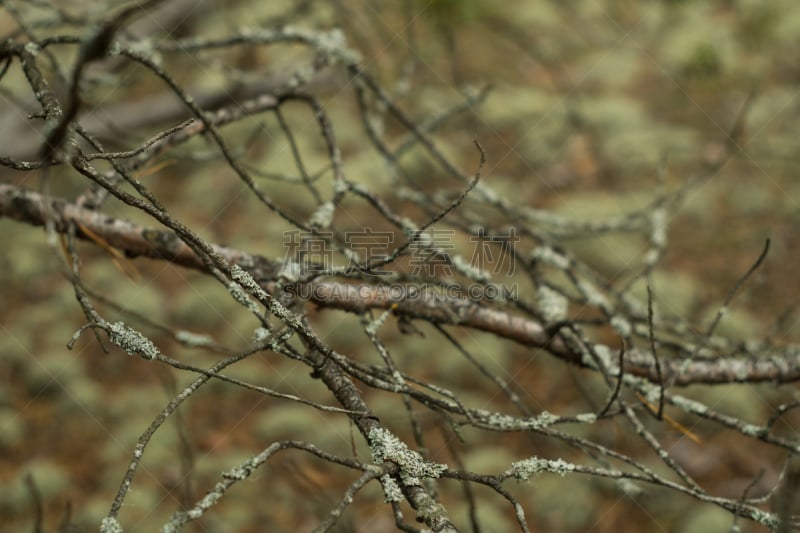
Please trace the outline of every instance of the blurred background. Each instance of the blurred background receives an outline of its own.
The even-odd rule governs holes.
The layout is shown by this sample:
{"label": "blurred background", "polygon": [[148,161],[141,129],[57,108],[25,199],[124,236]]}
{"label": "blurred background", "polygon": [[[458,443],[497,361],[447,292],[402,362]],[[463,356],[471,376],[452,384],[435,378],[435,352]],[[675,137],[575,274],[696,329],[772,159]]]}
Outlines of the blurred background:
{"label": "blurred background", "polygon": [[[125,35],[145,44],[187,37],[223,37],[250,28],[284,24],[327,31],[337,27],[371,72],[408,116],[422,123],[465,101],[465,110],[447,119],[433,134],[440,149],[467,174],[477,166],[476,138],[487,152],[484,182],[515,203],[577,220],[605,221],[648,206],[658,186],[674,191],[696,178],[671,217],[668,247],[653,276],[659,307],[704,328],[770,237],[769,258],[742,290],[718,331],[740,340],[768,338],[778,345],[797,342],[800,242],[800,150],[800,12],[790,0],[550,1],[491,2],[487,0],[174,1],[132,23]],[[76,531],[93,531],[108,511],[139,435],[191,376],[114,351],[104,354],[91,334],[82,335],[71,352],[65,345],[85,319],[42,230],[2,218],[0,267],[0,515],[8,531],[31,531],[36,513],[27,474],[42,497],[45,531],[56,530],[66,512]],[[201,389],[153,438],[120,518],[128,531],[154,531],[181,505],[203,496],[224,472],[280,438],[307,440],[332,453],[370,455],[347,420],[214,382]],[[82,275],[91,289],[137,314],[123,313],[110,303],[100,306],[146,333],[166,354],[202,367],[220,358],[219,353],[185,348],[170,333],[180,330],[206,335],[219,345],[239,350],[250,343],[255,323],[212,278],[157,261],[134,259],[137,276],[125,276],[103,250],[81,242]],[[652,486],[629,490],[610,480],[545,474],[528,482],[507,484],[521,500],[534,531],[728,531],[733,517],[720,509]],[[171,152],[139,175],[176,216],[211,241],[281,259],[287,224],[265,211],[227,168],[212,145],[199,138]],[[296,452],[281,452],[188,531],[306,531],[322,521],[354,478],[351,473]],[[81,121],[114,149],[130,149],[188,115],[159,79],[139,65],[114,58],[88,72]],[[283,45],[189,52],[156,52],[159,62],[209,110],[283,85],[314,57],[306,47]],[[705,422],[682,420],[702,441],[696,444],[675,428],[649,420],[667,449],[710,492],[728,497],[740,496],[762,470],[749,495],[766,494],[778,478],[785,454]],[[465,332],[461,342],[495,372],[509,379],[531,407],[565,415],[596,410],[604,383],[547,356],[482,333]],[[297,216],[309,216],[316,203],[284,177],[298,174],[289,145],[274,114],[254,116],[223,129],[229,144],[275,201]],[[347,177],[387,196],[395,187],[382,160],[368,144],[348,78],[340,69],[314,71],[308,88],[323,103],[341,148]],[[398,361],[426,379],[450,388],[468,405],[503,410],[505,399],[443,339],[422,327],[425,337],[385,328],[385,341]],[[473,472],[497,473],[529,455],[581,459],[584,455],[536,435],[488,434],[467,428],[460,444],[433,417],[425,427],[431,459],[452,463],[454,453]],[[8,2],[0,5],[0,34],[18,40],[84,34],[85,25],[124,3],[76,1]],[[41,143],[41,129],[27,116],[39,110],[15,62],[0,81],[0,155],[34,158]],[[626,278],[648,249],[640,233],[566,234],[562,245],[614,282]],[[763,423],[779,404],[795,399],[795,385],[691,387],[681,392],[753,423]],[[230,373],[280,391],[331,404],[332,398],[305,367],[272,354],[261,354],[233,367]],[[323,340],[354,359],[379,362],[353,315],[308,309]],[[367,487],[345,514],[336,531],[382,531],[394,528],[378,485]],[[313,114],[302,105],[282,107],[311,175],[326,168],[326,153]],[[401,163],[425,193],[459,188],[423,150],[412,146]],[[492,491],[475,488],[483,531],[515,531],[511,507]],[[657,458],[616,423],[578,429],[657,468]],[[409,436],[407,417],[399,398],[367,389],[366,394],[383,421]],[[41,63],[55,89],[75,59],[76,47],[57,47]],[[73,198],[87,186],[77,175],[53,169],[52,194]],[[356,204],[343,206],[340,228],[360,229],[374,216]],[[468,524],[464,495],[455,482],[443,496],[458,523]],[[38,189],[38,174],[0,169],[0,180]],[[149,225],[145,217],[111,200],[105,212]],[[778,421],[777,433],[796,439],[799,421],[790,415]],[[402,125],[386,120],[386,136],[399,144],[409,137]],[[425,218],[417,208],[397,208],[419,222]],[[739,522],[742,531],[761,531],[750,522]]]}

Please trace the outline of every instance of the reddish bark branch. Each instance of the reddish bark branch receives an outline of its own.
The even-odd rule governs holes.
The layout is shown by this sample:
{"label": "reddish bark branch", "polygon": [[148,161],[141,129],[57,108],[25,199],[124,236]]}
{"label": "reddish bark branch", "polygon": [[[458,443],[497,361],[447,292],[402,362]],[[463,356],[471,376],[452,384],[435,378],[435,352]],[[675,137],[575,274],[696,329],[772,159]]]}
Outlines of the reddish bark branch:
{"label": "reddish bark branch", "polygon": [[[532,348],[544,349],[555,356],[573,364],[583,365],[582,357],[558,338],[553,336],[537,321],[467,300],[419,291],[412,299],[377,285],[357,285],[333,281],[322,281],[304,288],[311,302],[321,307],[354,312],[363,312],[370,309],[393,309],[395,314],[411,319],[422,319],[433,323],[465,327],[487,332]],[[60,198],[50,198],[50,213],[57,231],[65,232],[72,221],[78,222],[130,257],[144,257],[167,260],[181,266],[204,271],[205,266],[192,250],[171,231],[148,228],[81,207]],[[736,356],[711,359],[665,359],[661,361],[664,384],[681,386],[697,383],[712,384],[767,381],[786,382],[800,380],[800,349],[789,347],[782,351],[763,355],[757,358]],[[45,200],[41,194],[9,184],[0,184],[0,215],[32,225],[43,225],[46,217]],[[214,250],[232,264],[238,264],[269,289],[277,278],[281,264],[270,259],[227,247],[214,245]],[[656,382],[658,378],[653,358],[647,350],[633,349],[625,354],[626,371]],[[79,238],[91,240],[88,236],[82,234],[78,226],[75,231]]]}

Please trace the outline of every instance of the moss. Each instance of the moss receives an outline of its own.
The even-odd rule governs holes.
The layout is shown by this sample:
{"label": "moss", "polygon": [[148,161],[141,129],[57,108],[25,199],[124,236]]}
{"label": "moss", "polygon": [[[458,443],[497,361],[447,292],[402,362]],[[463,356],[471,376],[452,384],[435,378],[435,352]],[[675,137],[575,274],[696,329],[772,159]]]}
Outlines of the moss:
{"label": "moss", "polygon": [[57,352],[40,357],[26,366],[25,383],[29,391],[36,394],[64,395],[75,384],[81,384],[86,376],[86,372],[83,360],[74,354],[75,353],[66,352]]}
{"label": "moss", "polygon": [[778,12],[777,8],[773,5],[766,3],[760,3],[745,9],[743,14],[736,21],[736,32],[740,42],[746,47],[752,50],[759,50],[768,45],[775,32],[776,26],[781,17]]}
{"label": "moss", "polygon": [[418,3],[421,10],[420,12],[423,18],[429,18],[439,25],[454,29],[457,29],[463,25],[473,22],[481,16],[485,10],[483,0],[427,0]]}
{"label": "moss", "polygon": [[5,449],[14,447],[20,445],[23,441],[25,434],[25,426],[21,414],[10,408],[0,408],[0,449]]}

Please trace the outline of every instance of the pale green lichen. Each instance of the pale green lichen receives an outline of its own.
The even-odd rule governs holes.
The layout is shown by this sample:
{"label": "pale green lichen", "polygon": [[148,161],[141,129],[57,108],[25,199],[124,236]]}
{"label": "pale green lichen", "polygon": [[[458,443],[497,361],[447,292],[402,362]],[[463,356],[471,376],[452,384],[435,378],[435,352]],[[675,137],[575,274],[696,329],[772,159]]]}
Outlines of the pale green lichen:
{"label": "pale green lichen", "polygon": [[590,282],[584,279],[579,279],[577,283],[577,287],[588,301],[589,304],[607,311],[611,309],[607,298]]}
{"label": "pale green lichen", "polygon": [[734,364],[734,376],[736,377],[737,381],[744,382],[747,380],[751,373],[748,365],[740,364]]}
{"label": "pale green lichen", "polygon": [[204,347],[213,345],[214,341],[212,337],[206,334],[199,334],[183,330],[176,331],[174,336],[176,340],[185,346],[190,347]]}
{"label": "pale green lichen", "polygon": [[542,429],[562,421],[562,417],[550,413],[545,410],[535,417],[527,418],[520,418],[478,409],[477,414],[484,419],[486,424],[501,431],[505,431],[527,429],[531,429],[535,430]]}
{"label": "pale green lichen", "polygon": [[385,122],[382,115],[380,115],[373,113],[369,113],[366,117],[370,127],[378,136],[383,136],[385,132]]}
{"label": "pale green lichen", "polygon": [[301,264],[295,261],[291,260],[286,260],[282,265],[281,269],[278,274],[279,278],[290,282],[294,282],[298,281],[303,273],[303,268]]}
{"label": "pale green lichen", "polygon": [[333,187],[334,193],[337,195],[346,193],[350,190],[351,186],[348,182],[343,179],[339,179],[334,181]]}
{"label": "pale green lichen", "polygon": [[621,478],[616,481],[616,483],[619,488],[626,496],[631,497],[637,497],[645,492],[643,488],[638,484],[626,478]]}
{"label": "pale green lichen", "polygon": [[427,252],[431,252],[435,250],[435,244],[433,238],[430,234],[426,232],[422,232],[414,230],[412,237],[415,238],[415,246],[419,247]]}
{"label": "pale green lichen", "polygon": [[250,274],[238,265],[232,265],[230,273],[233,280],[241,284],[247,291],[256,296],[259,300],[264,300],[269,298],[267,294],[255,281]]}
{"label": "pale green lichen", "polygon": [[532,457],[524,460],[512,463],[511,468],[505,475],[516,478],[523,481],[543,472],[549,472],[558,474],[562,476],[575,470],[575,465],[567,462],[561,459],[552,460],[535,457]]}
{"label": "pale green lichen", "polygon": [[[236,300],[244,304],[255,314],[260,316],[260,311],[258,307],[242,289],[253,295],[267,306],[270,312],[287,325],[296,330],[303,329],[303,324],[299,317],[291,312],[277,301],[269,296],[269,294],[254,280],[252,276],[238,265],[232,265],[230,272],[233,282],[228,285],[229,290]],[[237,293],[236,283],[241,284],[237,291],[241,291],[245,297],[243,301],[239,300],[242,295]],[[248,302],[252,302],[251,306]]]}
{"label": "pale green lichen", "polygon": [[301,66],[295,71],[288,83],[288,89],[297,89],[308,84],[312,79],[316,72],[315,66],[309,64]]}
{"label": "pale green lichen", "polygon": [[[446,510],[443,505],[435,500],[427,493],[423,491],[418,494],[415,499],[415,503],[417,514],[416,518],[418,522],[423,522],[427,524],[431,524],[434,530],[450,533],[456,533],[456,530],[451,527],[445,526],[444,522],[448,521]],[[437,523],[441,527],[435,527]]]}
{"label": "pale green lichen", "polygon": [[692,366],[695,362],[691,359],[685,359],[679,364],[678,369],[679,374],[684,374],[689,371]]}
{"label": "pale green lichen", "polygon": [[128,45],[129,51],[135,55],[145,59],[147,59],[157,66],[162,66],[163,62],[163,56],[156,50],[154,42],[150,39],[137,39]]}
{"label": "pale green lichen", "polygon": [[228,471],[223,474],[223,478],[231,480],[240,481],[244,480],[248,478],[252,472],[252,465],[248,463],[243,464],[232,468]]}
{"label": "pale green lichen", "polygon": [[308,225],[314,227],[326,228],[329,227],[333,220],[335,209],[334,203],[329,201],[321,204],[314,212],[309,219]]}
{"label": "pale green lichen", "polygon": [[[672,395],[671,401],[677,406],[682,409],[695,414],[704,415],[708,412],[707,406],[700,402],[678,395]],[[653,389],[658,390],[654,386]],[[650,386],[649,383],[646,385]]]}
{"label": "pale green lichen", "polygon": [[488,425],[499,430],[505,431],[519,428],[521,424],[517,418],[511,416],[487,412],[489,411],[479,410],[478,414],[484,417]]}
{"label": "pale green lichen", "polygon": [[400,220],[400,223],[404,232],[408,235],[414,235],[418,230],[418,226],[410,219],[406,217],[402,217]]}
{"label": "pale green lichen", "polygon": [[257,303],[248,295],[240,284],[234,281],[233,281],[228,284],[228,290],[235,301],[247,308],[254,313],[259,313],[260,309]]}
{"label": "pale green lichen", "polygon": [[100,533],[122,533],[123,529],[120,523],[116,518],[107,516],[108,517],[103,518],[100,525]]}
{"label": "pale green lichen", "polygon": [[343,60],[347,63],[353,63],[359,61],[360,57],[357,53],[347,48],[347,44],[344,32],[340,28],[335,28],[327,32],[322,32],[316,33],[317,39],[317,46],[320,51]]}
{"label": "pale green lichen", "polygon": [[260,327],[254,331],[252,342],[254,344],[259,344],[265,341],[269,337],[271,333],[269,329]]}
{"label": "pale green lichen", "polygon": [[494,204],[498,203],[498,196],[496,192],[491,188],[483,183],[479,183],[476,188],[476,191],[482,195],[485,200],[489,203]]}
{"label": "pale green lichen", "polygon": [[615,315],[611,318],[610,323],[613,329],[622,337],[626,338],[630,336],[632,332],[632,328],[630,322],[625,318],[619,315]]}
{"label": "pale green lichen", "polygon": [[374,320],[369,323],[365,329],[369,335],[374,336],[380,328],[386,321],[388,317],[391,313],[391,310],[386,310],[378,317]]}
{"label": "pale green lichen", "polygon": [[745,435],[753,437],[761,437],[764,433],[764,428],[751,424],[743,424],[739,430]]}
{"label": "pale green lichen", "polygon": [[545,285],[540,285],[537,289],[537,306],[545,319],[549,322],[558,322],[567,319],[568,304],[568,300],[560,293]]}
{"label": "pale green lichen", "polygon": [[34,42],[29,42],[24,45],[24,49],[30,54],[34,56],[38,55],[40,48],[38,44]]}
{"label": "pale green lichen", "polygon": [[776,531],[780,524],[780,519],[776,514],[762,511],[757,509],[751,511],[751,515],[754,520],[770,528],[770,531]]}
{"label": "pale green lichen", "polygon": [[646,392],[645,397],[651,404],[658,405],[661,399],[662,390],[658,387],[650,387]]}
{"label": "pale green lichen", "polygon": [[387,474],[380,478],[382,486],[384,491],[385,497],[384,501],[388,503],[393,502],[400,503],[403,499],[403,494],[400,487],[392,477]]}
{"label": "pale green lichen", "polygon": [[534,418],[530,419],[530,423],[532,424],[537,428],[544,428],[549,426],[557,422],[561,419],[559,416],[552,414],[547,411],[543,411]]}
{"label": "pale green lichen", "polygon": [[347,260],[351,264],[358,263],[362,262],[360,254],[356,251],[348,248],[342,249],[342,253]]}
{"label": "pale green lichen", "polygon": [[654,245],[659,248],[663,248],[666,244],[667,226],[667,210],[662,207],[654,210],[651,215],[651,223],[652,227],[651,234],[651,240]]}
{"label": "pale green lichen", "polygon": [[538,246],[533,251],[531,255],[531,259],[541,261],[546,264],[554,267],[560,270],[567,270],[569,267],[569,259],[565,256],[546,246]]}
{"label": "pale green lichen", "polygon": [[[605,367],[612,369],[618,370],[617,365],[617,354],[611,350],[611,348],[605,345],[601,344],[594,344],[594,351],[597,356]],[[590,357],[590,361],[594,364],[594,362]]]}
{"label": "pale green lichen", "polygon": [[140,355],[146,359],[155,359],[161,357],[161,353],[152,341],[139,332],[128,327],[122,322],[106,324],[111,342],[123,349],[130,355]]}
{"label": "pale green lichen", "polygon": [[400,468],[400,481],[407,486],[422,486],[421,479],[426,478],[437,478],[447,469],[447,465],[427,461],[417,452],[408,448],[406,444],[401,441],[389,431],[382,428],[373,428],[368,434],[373,461],[378,464],[388,461],[397,464]]}
{"label": "pale green lichen", "polygon": [[454,267],[458,272],[471,279],[483,283],[488,283],[492,276],[486,271],[474,266],[461,255],[456,254],[450,256]]}
{"label": "pale green lichen", "polygon": [[645,264],[650,265],[654,265],[657,261],[660,256],[659,250],[655,249],[651,249],[646,253],[645,258]]}
{"label": "pale green lichen", "polygon": [[238,32],[241,37],[245,39],[251,39],[258,36],[261,32],[261,28],[259,28],[252,26],[241,26],[238,28]]}

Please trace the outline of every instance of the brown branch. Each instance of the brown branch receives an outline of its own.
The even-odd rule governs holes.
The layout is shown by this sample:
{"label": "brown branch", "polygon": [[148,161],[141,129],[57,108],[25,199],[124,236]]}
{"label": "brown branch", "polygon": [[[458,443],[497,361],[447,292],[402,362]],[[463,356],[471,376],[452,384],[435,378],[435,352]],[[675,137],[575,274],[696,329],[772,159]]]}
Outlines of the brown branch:
{"label": "brown branch", "polygon": [[[92,108],[92,113],[80,117],[79,123],[102,141],[119,143],[120,132],[132,132],[146,135],[148,130],[161,127],[165,124],[183,121],[191,117],[182,102],[167,90],[150,96],[144,96],[139,99],[108,103]],[[275,74],[253,82],[227,85],[219,89],[209,89],[201,87],[191,87],[187,90],[204,110],[214,110],[236,107],[242,102],[285,92],[290,76]],[[9,113],[5,116],[0,116],[0,143],[3,155],[14,161],[36,159],[38,148],[42,141],[42,134],[36,124],[26,118],[27,112],[21,113]],[[322,93],[331,91],[339,82],[334,73],[326,70],[318,73],[304,86],[304,90]]]}
{"label": "brown branch", "polygon": [[[362,313],[372,309],[393,309],[394,314],[407,319],[421,319],[436,324],[460,326],[487,332],[532,348],[544,349],[556,357],[575,365],[590,366],[580,355],[556,336],[552,336],[540,322],[465,299],[435,294],[411,285],[405,291],[391,291],[381,285],[354,284],[336,281],[320,281],[293,288],[319,307]],[[80,230],[81,225],[127,256],[166,260],[181,266],[202,271],[208,270],[202,260],[172,231],[149,228],[78,206],[60,198],[50,198],[50,212],[57,232],[66,232],[70,222],[78,222],[76,234],[79,238],[94,242],[90,235]],[[787,382],[800,380],[800,350],[789,347],[783,351],[751,357],[731,356],[713,359],[695,358],[666,358],[661,360],[661,376],[665,385],[682,386],[698,383],[715,384],[773,381]],[[0,216],[37,226],[43,225],[45,220],[45,199],[41,194],[9,184],[0,184]],[[231,264],[238,264],[268,289],[274,290],[282,265],[274,260],[225,246],[213,245],[213,250]],[[625,371],[657,383],[661,382],[650,351],[630,348],[625,354]]]}

